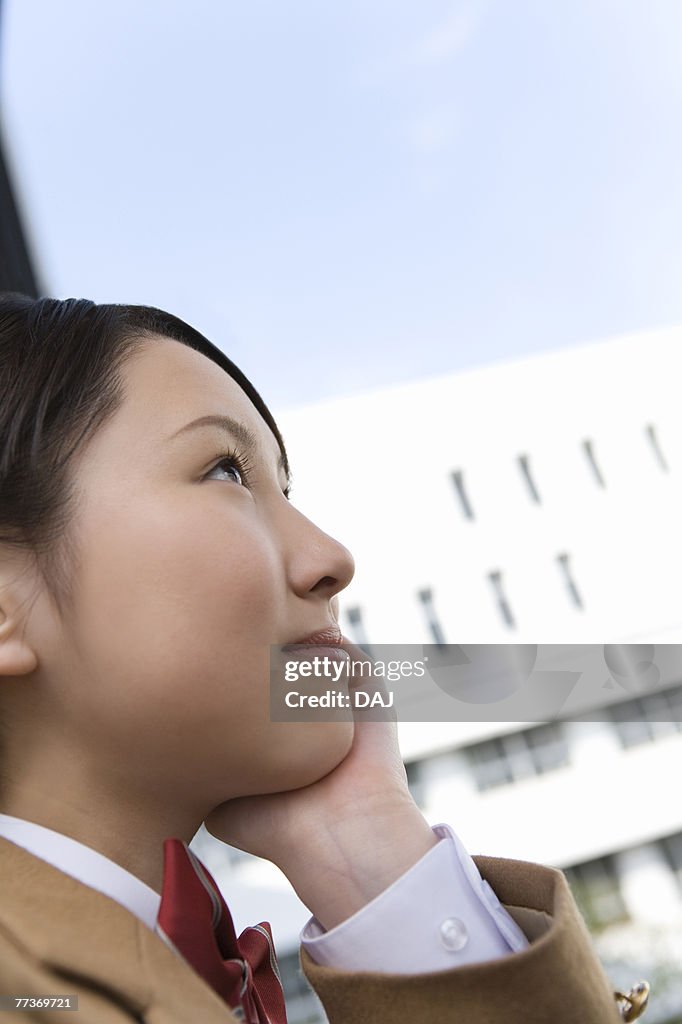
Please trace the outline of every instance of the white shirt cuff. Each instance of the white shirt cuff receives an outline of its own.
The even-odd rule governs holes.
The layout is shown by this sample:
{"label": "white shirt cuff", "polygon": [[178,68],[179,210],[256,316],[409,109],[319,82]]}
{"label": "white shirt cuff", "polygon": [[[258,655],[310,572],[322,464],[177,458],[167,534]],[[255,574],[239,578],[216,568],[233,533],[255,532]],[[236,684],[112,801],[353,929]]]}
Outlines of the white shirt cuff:
{"label": "white shirt cuff", "polygon": [[498,958],[526,948],[529,943],[522,931],[501,904],[489,884],[482,879],[474,862],[453,830],[447,824],[437,824],[432,830],[441,840],[403,875],[369,903],[333,929],[326,932],[314,916],[307,922],[300,935],[302,946],[317,963],[342,970],[407,974],[426,973]]}

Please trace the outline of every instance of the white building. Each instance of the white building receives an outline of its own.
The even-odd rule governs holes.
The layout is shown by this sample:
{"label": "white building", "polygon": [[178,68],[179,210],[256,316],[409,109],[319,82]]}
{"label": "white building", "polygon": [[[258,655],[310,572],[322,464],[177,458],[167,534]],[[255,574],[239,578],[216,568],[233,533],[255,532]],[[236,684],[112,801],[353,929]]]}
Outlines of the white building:
{"label": "white building", "polygon": [[[348,635],[363,644],[402,643],[682,643],[680,524],[682,520],[682,327],[627,337],[277,413],[293,467],[293,503],[311,519],[350,548],[356,559],[356,577],[341,597],[342,621]],[[634,702],[628,694],[599,720],[552,723],[405,723],[400,725],[401,745],[413,791],[430,822],[450,822],[471,851],[538,861],[566,869],[615,983],[629,986],[638,974],[658,982],[659,993],[646,1017],[654,1024],[682,1012],[682,989],[665,988],[666,961],[682,963],[682,802],[676,790],[682,769],[682,664],[679,681]],[[308,915],[274,867],[236,854],[231,869],[224,870],[224,850],[200,834],[194,842],[223,886],[239,927],[265,917],[271,920],[280,954],[297,950],[298,932]],[[291,1005],[290,1020],[318,1020],[315,998],[303,995]],[[295,975],[296,957],[284,957],[288,975]]]}

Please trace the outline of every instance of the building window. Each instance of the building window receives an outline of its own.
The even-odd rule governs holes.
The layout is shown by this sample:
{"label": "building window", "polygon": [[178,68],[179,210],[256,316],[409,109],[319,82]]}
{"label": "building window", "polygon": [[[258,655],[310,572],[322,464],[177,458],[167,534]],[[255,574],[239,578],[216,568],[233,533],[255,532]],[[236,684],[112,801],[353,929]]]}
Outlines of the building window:
{"label": "building window", "polygon": [[557,555],[557,562],[564,581],[564,583],[574,605],[582,609],[583,605],[582,599],[574,580],[569,563],[569,555],[565,553]]}
{"label": "building window", "polygon": [[463,479],[463,474],[461,470],[452,471],[451,478],[456,492],[458,496],[464,517],[468,519],[474,519],[473,510],[466,491]]}
{"label": "building window", "polygon": [[528,456],[524,454],[517,457],[517,461],[524,479],[530,496],[533,501],[539,504],[541,499],[530,469]]}
{"label": "building window", "polygon": [[664,690],[611,706],[608,711],[622,746],[627,749],[676,732],[682,732],[682,685],[668,690]]}
{"label": "building window", "polygon": [[345,612],[350,628],[352,640],[356,644],[366,653],[370,653],[370,646],[368,640],[365,626],[361,609],[358,605],[346,609]]}
{"label": "building window", "polygon": [[568,747],[560,728],[555,722],[527,730],[522,733],[530,751],[535,771],[538,775],[561,768],[569,764]]}
{"label": "building window", "polygon": [[488,740],[463,748],[478,790],[482,791],[518,781],[524,778],[540,775],[568,765],[569,759],[568,748],[560,728],[555,722]]}
{"label": "building window", "polygon": [[319,1022],[325,1019],[321,1011],[321,1004],[302,971],[300,964],[299,952],[297,950],[284,954],[279,954],[277,960],[285,999],[288,1021],[293,1022]]}
{"label": "building window", "polygon": [[305,994],[310,991],[307,981],[301,970],[300,965],[298,951],[278,956],[278,964],[283,988],[286,994],[290,996]]}
{"label": "building window", "polygon": [[509,628],[515,628],[515,623],[510,606],[503,588],[501,571],[497,570],[488,573],[488,578],[492,586],[496,601],[497,606],[503,621]]}
{"label": "building window", "polygon": [[621,893],[618,877],[612,856],[606,856],[568,868],[564,871],[574,896],[588,927],[592,931],[598,931],[611,924],[629,920],[629,915]]}
{"label": "building window", "polygon": [[482,791],[513,782],[514,777],[505,746],[500,737],[465,749],[465,754],[467,758],[478,789]]}
{"label": "building window", "polygon": [[446,642],[444,634],[436,613],[433,601],[433,594],[431,588],[426,588],[418,591],[418,597],[423,607],[431,636],[434,643],[440,646],[444,646]]}
{"label": "building window", "polygon": [[592,470],[595,479],[598,485],[603,488],[606,486],[605,481],[597,462],[594,452],[593,444],[591,440],[586,439],[582,441],[582,446],[589,464]]}
{"label": "building window", "polygon": [[425,801],[425,790],[423,766],[423,761],[413,761],[405,763],[408,785],[411,794],[416,803],[423,808]]}
{"label": "building window", "polygon": [[663,471],[668,472],[668,466],[662,451],[659,441],[657,437],[656,430],[653,424],[647,424],[645,427],[645,433],[658,463],[660,467]]}
{"label": "building window", "polygon": [[672,870],[681,889],[682,889],[682,831],[678,833],[662,838],[659,843],[663,853]]}

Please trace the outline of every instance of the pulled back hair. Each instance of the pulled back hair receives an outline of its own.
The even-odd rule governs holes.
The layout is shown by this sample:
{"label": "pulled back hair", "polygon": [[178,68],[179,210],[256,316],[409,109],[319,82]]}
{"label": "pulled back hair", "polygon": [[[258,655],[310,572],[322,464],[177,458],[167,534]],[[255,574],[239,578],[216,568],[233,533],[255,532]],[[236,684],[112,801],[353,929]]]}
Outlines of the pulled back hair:
{"label": "pulled back hair", "polygon": [[98,304],[86,299],[33,299],[17,293],[0,293],[0,544],[30,553],[60,613],[69,606],[73,595],[72,581],[78,558],[77,546],[69,527],[78,505],[71,465],[93,435],[118,410],[124,398],[121,370],[128,354],[153,335],[160,335],[191,347],[223,368],[244,391],[276,437],[288,474],[288,462],[282,437],[263,399],[238,367],[204,336],[182,320],[159,309],[142,305]]}

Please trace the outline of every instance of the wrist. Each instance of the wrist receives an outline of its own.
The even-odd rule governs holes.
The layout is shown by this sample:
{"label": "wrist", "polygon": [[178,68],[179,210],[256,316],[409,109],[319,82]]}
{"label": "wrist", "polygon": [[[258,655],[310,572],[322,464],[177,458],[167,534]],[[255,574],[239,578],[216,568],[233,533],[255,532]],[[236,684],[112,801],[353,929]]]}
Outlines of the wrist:
{"label": "wrist", "polygon": [[302,830],[297,848],[278,862],[299,897],[326,930],[333,928],[369,903],[418,862],[439,841],[410,796],[391,804],[383,803],[370,812],[365,808],[357,813],[316,824]]}

